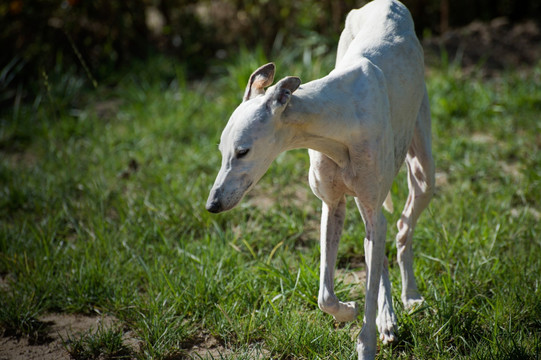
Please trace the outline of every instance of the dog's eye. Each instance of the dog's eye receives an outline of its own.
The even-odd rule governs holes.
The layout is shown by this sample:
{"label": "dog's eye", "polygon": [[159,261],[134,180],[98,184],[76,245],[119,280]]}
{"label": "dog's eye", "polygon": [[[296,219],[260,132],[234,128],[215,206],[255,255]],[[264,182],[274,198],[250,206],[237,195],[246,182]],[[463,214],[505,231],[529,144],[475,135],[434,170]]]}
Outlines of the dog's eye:
{"label": "dog's eye", "polygon": [[249,151],[249,149],[238,149],[236,152],[236,157],[240,159],[241,158],[247,155]]}

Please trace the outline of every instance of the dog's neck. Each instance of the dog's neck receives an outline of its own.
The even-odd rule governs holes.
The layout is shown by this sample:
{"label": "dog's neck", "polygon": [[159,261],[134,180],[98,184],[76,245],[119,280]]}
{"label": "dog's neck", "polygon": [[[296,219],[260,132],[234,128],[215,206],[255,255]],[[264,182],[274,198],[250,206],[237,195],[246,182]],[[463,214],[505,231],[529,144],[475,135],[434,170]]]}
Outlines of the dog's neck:
{"label": "dog's neck", "polygon": [[339,141],[331,136],[335,131],[333,129],[336,125],[331,120],[337,116],[333,116],[332,111],[329,106],[329,102],[321,101],[320,96],[315,96],[314,92],[306,92],[299,89],[292,98],[290,102],[282,115],[282,120],[289,140],[286,145],[288,150],[298,148],[309,148],[323,153],[333,160],[339,167],[343,168],[348,164],[350,159],[348,147],[344,143]]}

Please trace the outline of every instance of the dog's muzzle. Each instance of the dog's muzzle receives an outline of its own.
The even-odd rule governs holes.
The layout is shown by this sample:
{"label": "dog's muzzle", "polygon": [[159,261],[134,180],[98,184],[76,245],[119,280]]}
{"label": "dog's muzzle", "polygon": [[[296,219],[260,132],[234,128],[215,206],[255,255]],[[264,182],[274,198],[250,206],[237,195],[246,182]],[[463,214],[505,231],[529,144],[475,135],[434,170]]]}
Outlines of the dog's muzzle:
{"label": "dog's muzzle", "polygon": [[212,213],[218,213],[224,211],[223,206],[221,200],[221,192],[222,192],[220,188],[213,188],[211,191],[207,200],[206,206],[206,210]]}
{"label": "dog's muzzle", "polygon": [[222,206],[219,200],[215,199],[209,199],[206,204],[206,210],[212,213],[218,213],[222,211]]}
{"label": "dog's muzzle", "polygon": [[233,192],[228,189],[221,186],[212,189],[209,195],[206,205],[207,210],[212,213],[218,213],[230,210],[238,204],[244,195],[251,187],[253,183],[249,177],[244,174],[237,182]]}

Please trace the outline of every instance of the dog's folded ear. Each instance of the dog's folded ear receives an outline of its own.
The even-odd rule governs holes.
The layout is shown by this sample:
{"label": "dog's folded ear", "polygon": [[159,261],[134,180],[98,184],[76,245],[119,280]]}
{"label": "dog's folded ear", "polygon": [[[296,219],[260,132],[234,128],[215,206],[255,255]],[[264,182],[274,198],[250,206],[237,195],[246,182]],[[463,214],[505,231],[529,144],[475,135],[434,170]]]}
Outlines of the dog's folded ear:
{"label": "dog's folded ear", "polygon": [[262,66],[253,72],[249,80],[243,97],[243,101],[246,101],[260,95],[263,95],[265,92],[264,88],[269,86],[273,83],[275,71],[275,67],[274,63],[269,63]]}
{"label": "dog's folded ear", "polygon": [[290,100],[293,92],[300,86],[301,82],[300,78],[292,76],[288,76],[277,83],[272,90],[272,94],[269,94],[270,96],[271,108],[276,107],[285,107]]}

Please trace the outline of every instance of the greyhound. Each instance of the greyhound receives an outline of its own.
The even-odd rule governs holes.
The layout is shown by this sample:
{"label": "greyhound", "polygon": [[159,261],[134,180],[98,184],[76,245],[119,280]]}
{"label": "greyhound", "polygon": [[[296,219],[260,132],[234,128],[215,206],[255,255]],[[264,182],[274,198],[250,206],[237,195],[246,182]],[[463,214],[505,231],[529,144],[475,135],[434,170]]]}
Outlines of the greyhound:
{"label": "greyhound", "polygon": [[334,271],[345,214],[345,195],[353,196],[366,228],[364,243],[367,272],[363,325],[357,340],[358,359],[375,359],[378,329],[383,343],[395,342],[397,320],[393,309],[385,246],[387,223],[381,208],[391,209],[392,205],[389,193],[394,179],[405,160],[407,167],[409,194],[399,221],[396,240],[402,284],[401,300],[408,309],[423,301],[416,284],[413,268],[412,236],[417,220],[430,201],[434,190],[434,166],[431,150],[431,121],[428,97],[424,80],[423,51],[414,31],[413,21],[407,8],[397,0],[376,0],[349,13],[339,41],[335,69],[326,76],[302,85],[299,77],[287,76],[272,86],[276,66],[272,63],[262,66],[251,75],[241,103],[232,114],[222,134],[219,149],[222,155],[221,167],[210,193],[206,206],[208,211],[216,213],[232,209],[266,172],[272,162],[281,152],[297,148],[308,148],[310,160],[309,183],[314,194],[322,200],[320,285],[318,304],[321,310],[334,316],[337,321],[351,321],[357,318],[359,311],[356,303],[339,301],[334,292]]}

